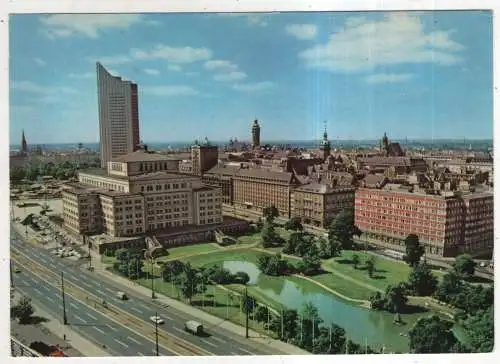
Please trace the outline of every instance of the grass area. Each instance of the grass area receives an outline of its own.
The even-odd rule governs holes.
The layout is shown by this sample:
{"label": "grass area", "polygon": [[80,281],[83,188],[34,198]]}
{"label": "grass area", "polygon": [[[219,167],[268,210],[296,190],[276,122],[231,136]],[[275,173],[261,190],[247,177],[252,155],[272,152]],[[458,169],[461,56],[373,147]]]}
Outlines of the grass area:
{"label": "grass area", "polygon": [[116,258],[113,256],[114,257],[109,257],[103,254],[101,256],[101,262],[104,264],[108,265],[112,265],[116,262]]}
{"label": "grass area", "polygon": [[343,279],[331,273],[323,273],[311,277],[312,279],[341,294],[348,297],[355,299],[365,300],[369,300],[370,296],[377,291],[369,290],[363,286],[355,284],[349,281]]}
{"label": "grass area", "polygon": [[182,260],[187,263],[188,262],[193,266],[197,267],[213,265],[225,261],[245,261],[257,264],[258,260],[259,253],[254,251],[241,249],[243,250],[227,250],[215,252],[210,254],[195,256],[188,257]]}
{"label": "grass area", "polygon": [[182,258],[183,256],[195,254],[205,253],[213,251],[217,251],[221,249],[217,244],[213,243],[201,243],[199,244],[176,247],[167,249],[168,253],[169,254],[158,258],[157,261],[171,260],[173,259]]}
{"label": "grass area", "polygon": [[[330,259],[324,262],[325,267],[346,275],[358,281],[366,283],[379,289],[384,290],[389,285],[394,285],[407,280],[412,269],[405,263],[387,259],[373,254],[369,252],[359,251],[342,251],[342,256]],[[364,261],[375,255],[375,264],[376,270],[372,278],[369,277],[367,272],[364,268]],[[351,263],[352,257],[356,253],[360,259],[360,263],[356,270]],[[444,272],[438,271],[432,271],[440,280]],[[356,288],[353,284],[352,290],[354,294],[360,289],[366,289],[361,286]],[[339,280],[338,276],[330,274],[332,280]],[[327,284],[323,281],[329,282],[326,277],[321,277],[322,283]],[[354,295],[347,295],[350,296],[354,298]]]}

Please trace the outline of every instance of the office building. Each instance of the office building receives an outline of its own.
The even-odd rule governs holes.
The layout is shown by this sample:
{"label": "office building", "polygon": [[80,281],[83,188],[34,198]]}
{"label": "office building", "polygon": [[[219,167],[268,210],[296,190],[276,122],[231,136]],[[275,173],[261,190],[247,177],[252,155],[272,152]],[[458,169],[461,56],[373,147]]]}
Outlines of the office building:
{"label": "office building", "polygon": [[98,62],[97,68],[98,110],[99,118],[101,168],[106,168],[108,162],[113,159],[134,151],[140,143],[139,128],[138,91],[136,84],[112,75]]}

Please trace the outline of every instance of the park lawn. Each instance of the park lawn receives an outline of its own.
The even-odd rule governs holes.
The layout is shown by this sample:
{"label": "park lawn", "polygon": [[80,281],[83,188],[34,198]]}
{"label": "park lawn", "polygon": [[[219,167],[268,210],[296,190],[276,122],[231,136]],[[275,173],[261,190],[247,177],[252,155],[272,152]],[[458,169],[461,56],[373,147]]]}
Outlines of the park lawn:
{"label": "park lawn", "polygon": [[204,253],[208,252],[222,250],[216,243],[199,243],[201,244],[190,245],[171,248],[167,249],[168,254],[157,258],[156,261],[160,261],[176,259],[188,255]]}
{"label": "park lawn", "polygon": [[[388,285],[394,285],[407,280],[412,269],[405,263],[383,258],[372,254],[368,252],[360,251],[344,250],[341,256],[324,261],[324,267],[346,275],[361,282],[368,284],[384,291]],[[375,266],[376,270],[372,278],[369,277],[367,272],[364,268],[364,262],[372,256],[375,256]],[[358,255],[360,259],[360,263],[356,270],[350,262],[354,254]],[[443,273],[439,271],[432,271],[438,279],[442,279]],[[356,291],[355,286],[352,291]]]}
{"label": "park lawn", "polygon": [[114,257],[109,257],[103,254],[101,256],[101,262],[104,264],[108,265],[112,265],[116,262],[116,258]]}
{"label": "park lawn", "polygon": [[181,260],[186,263],[190,263],[194,267],[208,266],[213,265],[217,263],[221,263],[225,261],[245,261],[257,264],[258,260],[259,253],[250,250],[243,249],[239,250],[228,250],[213,252],[213,253],[196,256],[191,256]]}
{"label": "park lawn", "polygon": [[370,290],[363,286],[355,284],[349,281],[347,281],[336,275],[332,273],[323,273],[310,277],[310,278],[343,295],[353,299],[364,300],[369,300],[370,296],[377,292],[373,290]]}
{"label": "park lawn", "polygon": [[235,239],[238,241],[238,244],[244,244],[249,245],[262,242],[261,241],[261,234],[259,233],[252,233],[254,234],[244,235],[240,236]]}

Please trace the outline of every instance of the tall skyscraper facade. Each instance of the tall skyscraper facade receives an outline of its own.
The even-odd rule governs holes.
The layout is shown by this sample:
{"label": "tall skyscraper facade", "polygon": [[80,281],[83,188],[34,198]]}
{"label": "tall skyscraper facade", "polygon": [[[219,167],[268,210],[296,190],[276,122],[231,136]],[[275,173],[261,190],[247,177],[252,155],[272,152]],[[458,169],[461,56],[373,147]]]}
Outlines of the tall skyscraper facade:
{"label": "tall skyscraper facade", "polygon": [[251,131],[252,133],[252,146],[253,148],[257,148],[260,147],[260,127],[258,121],[259,120],[254,120]]}
{"label": "tall skyscraper facade", "polygon": [[140,142],[139,129],[138,92],[137,84],[124,80],[119,77],[111,75],[98,61],[96,66],[97,72],[98,105],[100,138],[100,149],[101,167],[106,169],[108,161],[119,156],[135,151]]}

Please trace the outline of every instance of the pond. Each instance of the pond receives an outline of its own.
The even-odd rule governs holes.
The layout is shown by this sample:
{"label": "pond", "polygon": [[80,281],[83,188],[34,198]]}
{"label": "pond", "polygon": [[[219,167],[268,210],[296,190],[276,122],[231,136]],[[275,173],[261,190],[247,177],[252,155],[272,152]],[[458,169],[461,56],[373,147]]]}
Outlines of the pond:
{"label": "pond", "polygon": [[307,281],[294,277],[270,277],[262,274],[256,265],[250,262],[242,261],[224,261],[223,266],[232,272],[243,271],[250,276],[250,284],[254,285],[256,290],[287,308],[296,309],[300,312],[306,302],[311,302],[317,308],[320,316],[325,324],[334,323],[345,329],[347,338],[362,345],[367,344],[375,349],[385,347],[385,352],[409,352],[408,338],[400,333],[406,333],[420,317],[430,314],[427,312],[401,316],[406,325],[398,326],[393,324],[394,315],[387,312],[374,311],[351,304]]}

